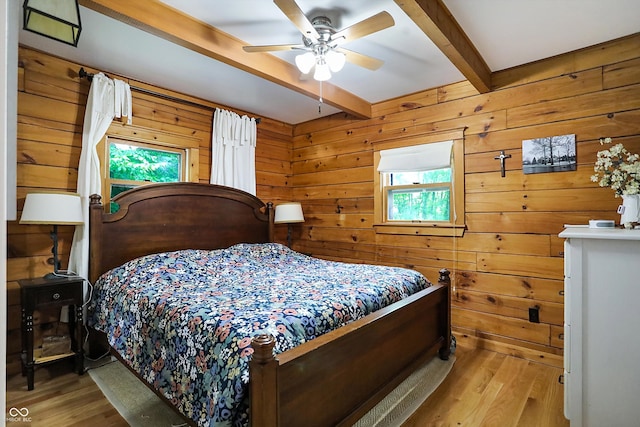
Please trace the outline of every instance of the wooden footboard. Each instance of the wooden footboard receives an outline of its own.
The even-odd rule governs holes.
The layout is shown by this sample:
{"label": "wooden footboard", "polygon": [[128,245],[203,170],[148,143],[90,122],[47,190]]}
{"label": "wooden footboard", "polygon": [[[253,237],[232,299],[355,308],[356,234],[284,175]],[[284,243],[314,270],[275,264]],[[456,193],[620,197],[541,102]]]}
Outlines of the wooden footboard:
{"label": "wooden footboard", "polygon": [[448,358],[450,350],[450,279],[448,270],[442,270],[439,283],[391,306],[276,356],[273,355],[274,342],[271,336],[261,335],[253,340],[254,353],[250,365],[251,425],[255,427],[350,426],[354,423],[413,372],[418,366],[438,353],[443,360]]}
{"label": "wooden footboard", "polygon": [[[448,270],[442,270],[438,283],[404,300],[274,357],[273,350],[275,344],[271,336],[261,335],[253,339],[254,353],[250,362],[251,425],[255,427],[316,426],[351,426],[379,402],[422,364],[438,354],[442,359],[448,359],[450,351],[450,279]],[[93,357],[103,354],[109,348],[105,334],[90,328],[90,345]],[[145,381],[140,379],[163,400],[167,400]],[[193,420],[184,419],[188,424],[193,425]],[[122,361],[116,351],[111,352]]]}

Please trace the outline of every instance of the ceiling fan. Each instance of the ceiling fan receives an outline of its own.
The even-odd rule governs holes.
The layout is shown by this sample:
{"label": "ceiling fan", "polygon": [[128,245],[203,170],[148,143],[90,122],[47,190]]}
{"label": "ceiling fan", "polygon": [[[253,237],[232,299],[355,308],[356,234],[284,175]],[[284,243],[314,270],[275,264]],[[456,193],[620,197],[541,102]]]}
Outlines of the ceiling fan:
{"label": "ceiling fan", "polygon": [[374,71],[384,64],[381,60],[349,50],[342,48],[343,44],[393,26],[395,23],[391,15],[385,11],[381,12],[344,29],[338,30],[334,28],[329,18],[325,16],[317,16],[309,20],[294,0],[274,0],[274,2],[293,23],[302,34],[302,44],[269,45],[257,46],[243,46],[243,50],[247,52],[263,52],[289,50],[300,50],[305,52],[295,58],[298,69],[304,74],[308,74],[314,68],[314,79],[320,81],[328,80],[331,76],[331,72],[338,72],[344,65],[346,61]]}

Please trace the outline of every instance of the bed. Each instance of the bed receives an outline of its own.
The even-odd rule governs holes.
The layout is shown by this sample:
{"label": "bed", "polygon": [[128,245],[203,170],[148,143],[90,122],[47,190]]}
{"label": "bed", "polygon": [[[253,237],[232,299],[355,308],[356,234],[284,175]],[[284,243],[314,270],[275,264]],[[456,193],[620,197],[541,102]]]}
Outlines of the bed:
{"label": "bed", "polygon": [[[310,257],[273,242],[273,207],[247,193],[227,187],[206,184],[182,183],[144,186],[121,194],[113,200],[119,210],[106,214],[98,196],[90,197],[90,281],[95,284],[90,305],[89,325],[92,329],[92,347],[106,342],[117,357],[163,399],[178,409],[192,425],[311,426],[352,425],[422,363],[437,355],[446,360],[450,351],[450,296],[448,272],[442,269],[438,284],[431,284],[420,274],[408,269],[333,262]],[[342,279],[337,287],[329,278],[331,274]],[[243,308],[253,308],[245,318]],[[203,296],[217,298],[214,304]]]}

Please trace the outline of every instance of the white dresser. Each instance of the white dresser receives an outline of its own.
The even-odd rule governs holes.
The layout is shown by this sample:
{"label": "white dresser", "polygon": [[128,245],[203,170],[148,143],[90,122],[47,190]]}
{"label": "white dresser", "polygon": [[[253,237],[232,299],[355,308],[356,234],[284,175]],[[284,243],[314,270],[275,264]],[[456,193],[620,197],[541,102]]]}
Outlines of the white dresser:
{"label": "white dresser", "polygon": [[559,234],[565,239],[564,356],[564,411],[572,426],[609,427],[627,427],[640,426],[640,230],[596,229],[569,227]]}

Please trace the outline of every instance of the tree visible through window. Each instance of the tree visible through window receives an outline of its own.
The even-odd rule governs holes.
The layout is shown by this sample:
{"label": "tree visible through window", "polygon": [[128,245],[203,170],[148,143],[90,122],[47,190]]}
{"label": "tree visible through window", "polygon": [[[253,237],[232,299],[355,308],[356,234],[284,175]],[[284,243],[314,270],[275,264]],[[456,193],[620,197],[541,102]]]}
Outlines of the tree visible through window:
{"label": "tree visible through window", "polygon": [[387,196],[387,220],[392,221],[450,221],[451,203],[451,168],[420,172],[402,172],[388,173],[386,179],[388,184],[385,188]]}
{"label": "tree visible through window", "polygon": [[108,143],[108,172],[107,187],[111,198],[122,192],[147,183],[174,182],[182,182],[184,175],[184,150],[159,147],[127,141],[114,140]]}

